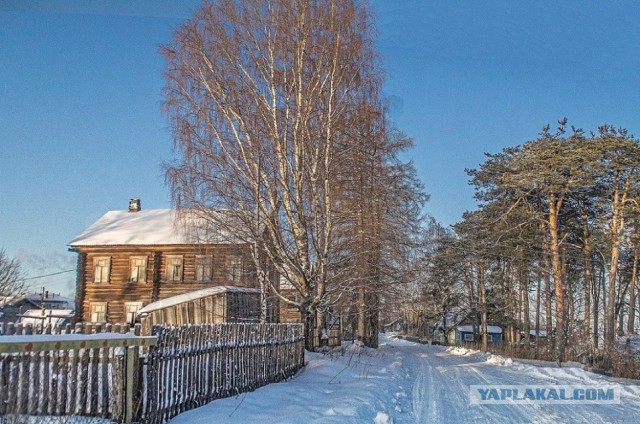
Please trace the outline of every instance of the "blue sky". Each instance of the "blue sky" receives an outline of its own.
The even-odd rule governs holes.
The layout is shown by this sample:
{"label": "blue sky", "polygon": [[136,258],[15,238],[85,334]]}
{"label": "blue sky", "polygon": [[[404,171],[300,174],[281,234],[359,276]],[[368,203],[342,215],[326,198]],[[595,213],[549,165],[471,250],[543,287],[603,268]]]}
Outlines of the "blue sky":
{"label": "blue sky", "polygon": [[[194,0],[34,0],[30,1],[0,0],[0,247],[23,260],[26,272],[33,276],[75,268],[75,254],[67,253],[67,243],[108,210],[126,209],[129,197],[141,197],[143,209],[170,207],[169,198],[160,163],[171,156],[169,130],[160,109],[164,61],[157,52],[160,45],[169,42],[172,32],[200,3]],[[409,153],[431,198],[425,210],[446,226],[459,221],[463,211],[476,208],[464,169],[478,167],[485,154],[535,138],[542,126],[567,116],[572,124],[590,130],[605,122],[625,127],[637,136],[640,125],[640,25],[640,3],[631,0],[610,2],[372,0],[380,34],[378,43],[387,73],[385,91],[392,101],[391,115],[399,128],[415,139],[416,147]],[[73,289],[74,273],[66,273],[31,281],[36,288],[44,284],[64,293]]]}

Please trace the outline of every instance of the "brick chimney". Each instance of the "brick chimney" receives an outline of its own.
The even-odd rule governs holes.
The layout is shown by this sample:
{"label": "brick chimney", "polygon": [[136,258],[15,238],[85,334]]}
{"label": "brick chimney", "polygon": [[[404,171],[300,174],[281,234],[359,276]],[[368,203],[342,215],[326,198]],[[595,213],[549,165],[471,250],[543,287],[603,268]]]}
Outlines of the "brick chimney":
{"label": "brick chimney", "polygon": [[129,212],[132,213],[139,212],[141,209],[141,203],[140,199],[136,198],[132,198],[129,202]]}

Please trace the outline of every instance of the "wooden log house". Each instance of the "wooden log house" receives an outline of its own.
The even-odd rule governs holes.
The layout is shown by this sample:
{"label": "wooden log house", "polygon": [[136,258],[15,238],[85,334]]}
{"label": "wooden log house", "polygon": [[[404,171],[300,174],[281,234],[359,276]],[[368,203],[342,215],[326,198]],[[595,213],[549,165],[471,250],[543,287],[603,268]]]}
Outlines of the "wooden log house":
{"label": "wooden log house", "polygon": [[[206,237],[191,234],[177,222],[174,209],[141,210],[139,199],[132,199],[128,210],[108,212],[69,243],[70,250],[78,253],[76,299],[76,320],[82,322],[106,322],[115,323],[132,322],[140,309],[153,302],[179,295],[218,286],[228,286],[258,289],[258,283],[250,252],[250,246],[221,231],[208,231]],[[269,308],[269,318],[273,323],[278,320],[277,302],[273,301]]]}

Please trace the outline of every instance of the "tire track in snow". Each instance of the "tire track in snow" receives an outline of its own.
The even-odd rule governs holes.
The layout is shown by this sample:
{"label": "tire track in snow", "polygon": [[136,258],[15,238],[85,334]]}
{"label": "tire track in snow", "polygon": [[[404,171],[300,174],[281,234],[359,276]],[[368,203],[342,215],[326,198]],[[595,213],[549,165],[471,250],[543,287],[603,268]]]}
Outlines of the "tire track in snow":
{"label": "tire track in snow", "polygon": [[442,372],[449,367],[442,360],[434,356],[432,351],[426,351],[423,346],[421,350],[406,350],[407,363],[416,375],[411,394],[412,414],[412,423],[439,423],[443,422],[454,423],[469,422],[472,417],[465,413],[465,408],[468,403],[468,391],[461,387],[452,387],[450,378]]}
{"label": "tire track in snow", "polygon": [[411,414],[403,417],[396,416],[396,423],[453,423],[478,422],[501,423],[581,423],[585,422],[593,424],[611,422],[612,417],[616,422],[637,422],[636,416],[640,416],[640,404],[637,399],[635,387],[624,386],[622,390],[626,398],[621,405],[589,405],[545,404],[532,402],[514,401],[497,405],[470,405],[469,389],[471,385],[545,385],[568,384],[600,384],[608,381],[593,377],[577,369],[566,368],[562,369],[524,366],[518,363],[510,364],[487,362],[482,355],[459,356],[450,354],[445,348],[403,344],[395,346],[402,352],[403,368],[415,376],[409,397]]}
{"label": "tire track in snow", "polygon": [[424,364],[421,364],[420,369],[418,373],[415,381],[413,385],[411,398],[412,412],[413,416],[417,422],[424,422],[422,416],[424,409],[424,405],[423,400],[425,396],[426,387],[424,374],[425,370]]}

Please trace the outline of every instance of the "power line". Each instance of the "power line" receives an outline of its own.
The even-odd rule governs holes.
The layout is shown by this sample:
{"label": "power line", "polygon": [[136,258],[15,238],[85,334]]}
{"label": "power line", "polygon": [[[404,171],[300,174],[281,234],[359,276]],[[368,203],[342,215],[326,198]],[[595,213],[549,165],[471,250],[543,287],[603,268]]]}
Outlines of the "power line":
{"label": "power line", "polygon": [[76,271],[75,269],[71,269],[69,270],[61,271],[53,273],[42,275],[32,277],[24,278],[23,281],[33,280],[36,279],[48,277],[62,274]]}

